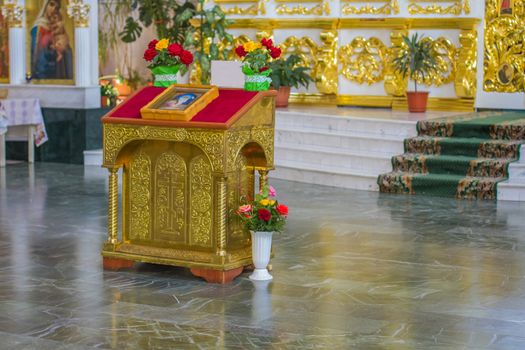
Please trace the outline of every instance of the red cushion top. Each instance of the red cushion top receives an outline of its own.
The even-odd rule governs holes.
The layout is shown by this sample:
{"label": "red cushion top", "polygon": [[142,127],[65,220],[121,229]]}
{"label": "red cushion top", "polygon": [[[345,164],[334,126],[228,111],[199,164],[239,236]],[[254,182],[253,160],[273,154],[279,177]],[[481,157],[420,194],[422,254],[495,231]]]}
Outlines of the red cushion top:
{"label": "red cushion top", "polygon": [[[211,102],[203,109],[192,118],[189,122],[225,123],[232,117],[245,105],[253,98],[257,95],[257,92],[252,92],[239,89],[220,89],[218,97]],[[120,105],[114,110],[108,114],[108,118],[124,118],[141,119],[140,109],[165,90],[165,88],[155,87],[145,87],[129,98]]]}

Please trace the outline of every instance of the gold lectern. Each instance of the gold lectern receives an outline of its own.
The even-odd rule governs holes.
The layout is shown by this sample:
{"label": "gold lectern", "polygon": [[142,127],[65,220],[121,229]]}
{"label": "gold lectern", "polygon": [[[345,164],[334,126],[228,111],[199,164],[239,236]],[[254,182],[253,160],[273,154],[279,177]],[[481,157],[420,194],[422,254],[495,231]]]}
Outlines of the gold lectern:
{"label": "gold lectern", "polygon": [[[189,267],[194,275],[202,277],[209,282],[226,283],[239,275],[245,266],[251,265],[251,237],[234,214],[243,196],[253,198],[255,171],[259,172],[261,185],[266,184],[268,171],[274,168],[274,107],[275,91],[251,92],[235,89],[220,89],[218,96],[189,121],[146,120],[141,118],[140,110],[165,89],[155,87],[145,87],[102,118],[104,143],[103,154],[103,166],[109,169],[108,220],[108,239],[102,250],[104,269],[116,269],[132,266],[135,261]],[[119,208],[118,171],[122,167],[122,235],[118,237]]]}

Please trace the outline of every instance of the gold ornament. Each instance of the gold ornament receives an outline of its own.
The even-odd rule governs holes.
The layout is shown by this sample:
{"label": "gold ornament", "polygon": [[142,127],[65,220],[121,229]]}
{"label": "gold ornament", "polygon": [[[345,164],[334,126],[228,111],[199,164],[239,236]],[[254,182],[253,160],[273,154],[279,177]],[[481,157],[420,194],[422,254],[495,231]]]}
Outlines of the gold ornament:
{"label": "gold ornament", "polygon": [[388,15],[395,14],[399,13],[399,5],[397,0],[376,0],[370,2],[384,3],[380,6],[375,6],[368,4],[364,6],[358,6],[352,5],[352,3],[361,2],[365,1],[347,0],[342,0],[341,13],[344,15],[358,14],[359,15],[369,14],[378,15]]}
{"label": "gold ornament", "polygon": [[384,79],[386,58],[388,49],[380,39],[373,37],[366,39],[362,37],[356,37],[348,44],[342,47],[339,51],[339,58],[341,65],[341,74],[350,81],[354,81],[360,84],[365,83],[369,85],[382,81]]}
{"label": "gold ornament", "polygon": [[67,12],[68,16],[72,18],[74,22],[75,27],[89,27],[90,4],[84,4],[82,0],[69,0],[67,7]]}
{"label": "gold ornament", "polygon": [[[430,0],[410,0],[408,10],[410,14],[421,14],[428,15],[426,14],[445,15],[461,15],[462,13],[466,14],[470,14],[470,7],[469,0],[443,0],[440,2],[447,2],[452,4],[446,5],[439,5]],[[421,3],[426,3],[433,3],[429,5],[421,5]]]}
{"label": "gold ornament", "polygon": [[499,1],[493,0],[486,0],[485,25],[484,79],[483,86],[485,91],[511,93],[525,91],[523,73],[525,70],[525,62],[523,58],[523,39],[525,36],[525,4],[521,1],[514,1],[509,8],[501,9]]}
{"label": "gold ornament", "polygon": [[0,7],[2,16],[7,20],[8,27],[13,28],[18,28],[23,27],[24,7],[17,5],[17,0],[4,0],[3,5]]}
{"label": "gold ornament", "polygon": [[324,0],[314,6],[308,7],[301,4],[291,7],[284,3],[278,5],[275,10],[278,15],[317,15],[315,16],[330,15],[330,6],[328,0]]}

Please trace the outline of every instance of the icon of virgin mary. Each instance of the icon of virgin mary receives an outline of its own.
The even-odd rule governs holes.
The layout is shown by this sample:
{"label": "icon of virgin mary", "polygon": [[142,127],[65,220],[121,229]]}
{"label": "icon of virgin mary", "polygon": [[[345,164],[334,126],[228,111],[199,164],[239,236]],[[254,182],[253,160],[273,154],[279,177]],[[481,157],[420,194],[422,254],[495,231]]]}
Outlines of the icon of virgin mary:
{"label": "icon of virgin mary", "polygon": [[31,67],[32,77],[36,79],[73,79],[72,51],[69,42],[69,38],[65,30],[62,16],[60,12],[61,6],[60,0],[46,0],[37,17],[31,30]]}

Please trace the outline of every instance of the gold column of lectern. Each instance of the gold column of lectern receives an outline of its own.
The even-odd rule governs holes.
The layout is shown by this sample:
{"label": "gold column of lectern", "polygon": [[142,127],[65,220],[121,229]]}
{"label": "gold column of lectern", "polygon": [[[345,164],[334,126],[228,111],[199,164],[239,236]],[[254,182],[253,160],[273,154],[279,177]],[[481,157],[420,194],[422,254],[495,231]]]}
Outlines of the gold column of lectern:
{"label": "gold column of lectern", "polygon": [[[108,239],[102,251],[104,269],[117,269],[132,266],[135,261],[188,267],[194,275],[202,277],[209,282],[227,283],[241,273],[244,267],[251,264],[251,245],[250,236],[234,213],[243,197],[254,197],[255,170],[260,172],[261,183],[267,182],[267,172],[274,168],[274,91],[252,92],[234,89],[219,89],[219,96],[188,121],[149,120],[141,117],[140,109],[165,90],[163,88],[145,87],[102,118],[104,143],[103,164],[109,171]],[[118,170],[122,168],[121,235],[118,231],[119,214]]]}

